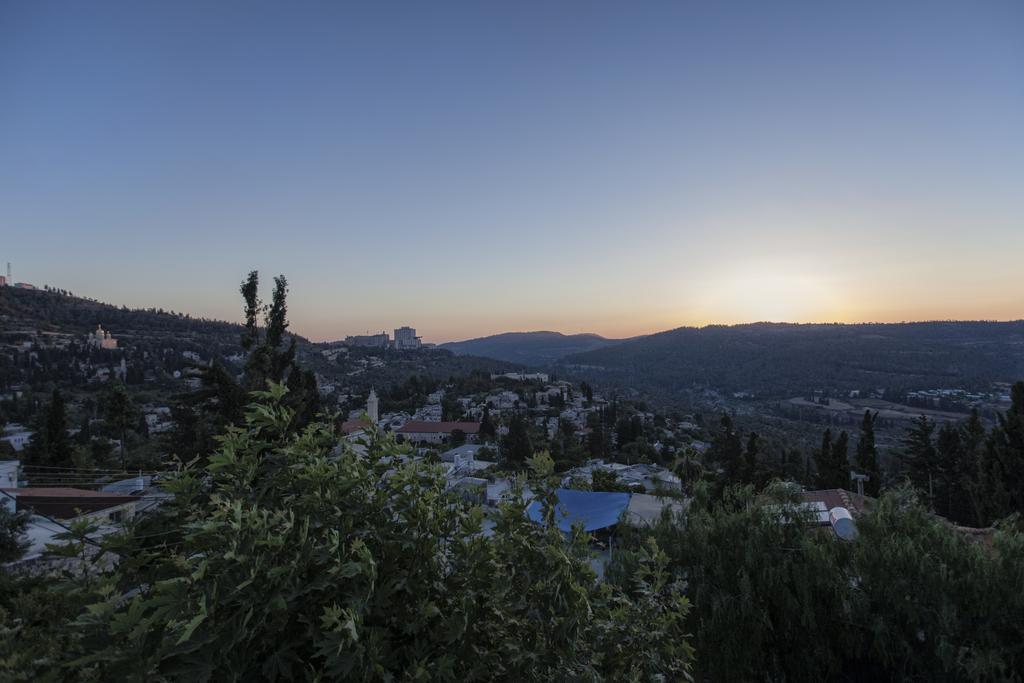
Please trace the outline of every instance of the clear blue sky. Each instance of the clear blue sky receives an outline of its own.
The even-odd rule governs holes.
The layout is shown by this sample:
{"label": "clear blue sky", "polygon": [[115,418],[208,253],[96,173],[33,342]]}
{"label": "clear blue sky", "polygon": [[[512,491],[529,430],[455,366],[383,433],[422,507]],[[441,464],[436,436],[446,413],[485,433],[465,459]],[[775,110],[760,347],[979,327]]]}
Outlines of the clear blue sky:
{"label": "clear blue sky", "polygon": [[758,320],[878,320],[1024,317],[1024,1],[986,2],[422,3],[44,2],[0,2],[0,261],[14,261],[15,279],[60,286],[118,304],[161,307],[238,320],[237,285],[249,268],[290,277],[293,328],[318,340],[410,323],[433,342],[514,329],[553,329],[627,335],[688,324]]}

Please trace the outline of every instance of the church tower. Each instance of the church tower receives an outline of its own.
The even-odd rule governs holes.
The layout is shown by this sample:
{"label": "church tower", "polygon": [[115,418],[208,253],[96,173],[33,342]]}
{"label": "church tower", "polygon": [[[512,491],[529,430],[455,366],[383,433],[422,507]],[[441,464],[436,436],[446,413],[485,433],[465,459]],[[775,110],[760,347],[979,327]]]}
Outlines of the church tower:
{"label": "church tower", "polygon": [[374,390],[371,388],[367,401],[366,411],[371,422],[375,424],[379,421],[379,403],[378,398]]}

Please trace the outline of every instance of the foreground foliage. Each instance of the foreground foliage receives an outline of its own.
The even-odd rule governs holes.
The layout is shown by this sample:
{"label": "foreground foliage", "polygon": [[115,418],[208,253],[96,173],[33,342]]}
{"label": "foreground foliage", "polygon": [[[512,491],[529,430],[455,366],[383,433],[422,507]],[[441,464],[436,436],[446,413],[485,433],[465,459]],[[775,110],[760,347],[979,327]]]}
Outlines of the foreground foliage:
{"label": "foreground foliage", "polygon": [[[347,448],[332,454],[335,441],[328,426],[316,422],[295,435],[283,386],[275,385],[247,410],[245,428],[231,428],[203,469],[184,468],[171,486],[176,499],[145,527],[107,545],[123,557],[116,573],[89,578],[92,603],[69,624],[55,615],[51,633],[22,638],[14,628],[0,671],[21,679],[178,680],[325,679],[478,680],[647,680],[658,674],[675,681],[686,677],[692,654],[683,629],[688,607],[681,584],[664,569],[668,557],[653,543],[638,549],[635,570],[622,589],[595,582],[583,534],[567,539],[555,527],[532,524],[520,502],[504,506],[486,535],[482,510],[466,505],[447,491],[443,477],[428,465],[406,460],[389,438],[372,438],[364,457]],[[549,506],[555,499],[544,481],[551,472],[550,458],[534,461],[535,486]],[[64,652],[58,664],[52,645],[59,640]],[[24,653],[47,648],[45,659]]]}
{"label": "foreground foliage", "polygon": [[714,680],[1020,680],[1024,665],[1024,538],[1016,518],[1006,519],[993,533],[980,537],[962,532],[929,512],[908,489],[885,494],[874,509],[858,518],[859,535],[852,544],[837,540],[829,529],[817,527],[792,504],[799,501],[792,489],[775,485],[756,500],[752,488],[730,488],[721,500],[714,500],[701,488],[684,516],[664,519],[654,528],[624,537],[609,577],[617,581],[634,570],[634,548],[642,549],[652,535],[669,556],[669,569],[687,580],[693,607],[688,622],[697,654],[696,673]]}

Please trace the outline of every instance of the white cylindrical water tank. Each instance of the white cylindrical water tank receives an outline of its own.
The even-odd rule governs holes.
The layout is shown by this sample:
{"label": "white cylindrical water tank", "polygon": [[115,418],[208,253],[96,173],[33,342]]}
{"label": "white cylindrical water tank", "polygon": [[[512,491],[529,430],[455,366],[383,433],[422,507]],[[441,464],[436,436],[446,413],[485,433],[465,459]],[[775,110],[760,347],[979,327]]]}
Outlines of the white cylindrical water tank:
{"label": "white cylindrical water tank", "polygon": [[851,541],[855,539],[857,535],[857,531],[855,523],[849,510],[844,507],[834,507],[829,512],[829,522],[835,533],[840,539],[847,541]]}

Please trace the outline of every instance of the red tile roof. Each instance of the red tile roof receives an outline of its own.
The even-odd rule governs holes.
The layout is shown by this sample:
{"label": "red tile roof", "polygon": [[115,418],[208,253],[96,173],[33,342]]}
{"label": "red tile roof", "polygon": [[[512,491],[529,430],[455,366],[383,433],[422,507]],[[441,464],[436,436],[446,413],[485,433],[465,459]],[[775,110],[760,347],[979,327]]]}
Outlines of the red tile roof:
{"label": "red tile roof", "polygon": [[349,420],[343,422],[340,427],[342,432],[347,435],[370,427],[371,423],[368,419],[358,418],[357,419]]}
{"label": "red tile roof", "polygon": [[806,502],[822,502],[830,510],[835,507],[842,507],[847,509],[853,514],[859,514],[872,505],[874,500],[843,489],[823,489],[802,492],[803,497]]}
{"label": "red tile roof", "polygon": [[457,430],[461,431],[467,434],[477,434],[481,424],[477,422],[454,422],[408,421],[396,432],[402,434],[425,433],[431,434],[442,433],[450,433]]}

